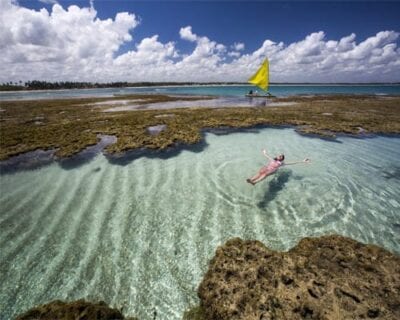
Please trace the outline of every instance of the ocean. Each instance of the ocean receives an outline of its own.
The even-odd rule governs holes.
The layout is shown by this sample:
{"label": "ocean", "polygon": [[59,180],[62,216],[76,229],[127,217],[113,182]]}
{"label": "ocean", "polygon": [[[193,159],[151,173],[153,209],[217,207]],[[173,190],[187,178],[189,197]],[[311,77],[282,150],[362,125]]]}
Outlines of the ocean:
{"label": "ocean", "polygon": [[[248,85],[216,85],[212,86],[206,85],[200,85],[196,86],[175,86],[128,88],[83,89],[61,90],[26,91],[4,92],[0,92],[0,101],[5,100],[55,99],[56,98],[73,98],[96,97],[111,97],[115,95],[119,95],[143,93],[153,94],[194,95],[210,95],[220,97],[242,97],[250,90],[256,90],[255,87]],[[326,94],[362,94],[385,95],[400,95],[400,85],[324,85],[270,85],[270,92],[277,96],[303,95]]]}

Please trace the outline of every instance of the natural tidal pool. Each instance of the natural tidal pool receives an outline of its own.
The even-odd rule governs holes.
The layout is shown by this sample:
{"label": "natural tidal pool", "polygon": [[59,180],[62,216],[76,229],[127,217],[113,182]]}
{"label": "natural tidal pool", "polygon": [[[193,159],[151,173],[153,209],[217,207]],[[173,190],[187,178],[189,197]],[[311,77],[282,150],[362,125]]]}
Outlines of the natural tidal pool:
{"label": "natural tidal pool", "polygon": [[[170,158],[141,157],[131,161],[110,162],[102,153],[80,166],[63,166],[55,162],[39,169],[0,175],[0,319],[8,319],[36,305],[56,299],[73,300],[81,298],[105,301],[114,307],[122,308],[123,313],[143,319],[181,319],[184,310],[198,303],[196,290],[218,245],[233,237],[259,240],[275,250],[288,250],[304,237],[337,233],[367,243],[374,243],[400,255],[400,138],[379,136],[365,139],[341,137],[335,142],[301,136],[292,129],[267,128],[223,135],[206,133],[204,149],[194,152],[185,150]],[[255,173],[267,161],[260,152],[265,147],[270,154],[285,153],[287,161],[301,160],[308,156],[313,164],[288,166],[255,186],[248,185],[244,180]]]}

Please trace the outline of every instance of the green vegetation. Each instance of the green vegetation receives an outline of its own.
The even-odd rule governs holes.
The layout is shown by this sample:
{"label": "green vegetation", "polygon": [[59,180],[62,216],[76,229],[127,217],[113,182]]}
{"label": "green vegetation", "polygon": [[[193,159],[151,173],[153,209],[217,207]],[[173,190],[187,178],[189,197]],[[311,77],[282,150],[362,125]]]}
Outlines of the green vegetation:
{"label": "green vegetation", "polygon": [[[0,83],[0,91],[9,91],[32,90],[49,90],[72,89],[110,88],[139,87],[164,86],[198,85],[244,85],[248,84],[247,82],[243,83],[244,82],[126,82],[122,81],[105,83],[81,82],[64,81],[58,82],[52,82],[36,80],[24,82],[23,81]],[[326,83],[284,83],[286,82],[277,83],[271,82],[270,85],[288,85],[286,84],[295,85],[339,85],[399,85],[400,83]]]}
{"label": "green vegetation", "polygon": [[[60,157],[68,157],[97,142],[99,134],[115,135],[118,139],[116,143],[107,147],[106,152],[118,153],[137,148],[163,149],[174,146],[178,143],[191,144],[199,142],[202,138],[201,129],[222,127],[243,128],[259,125],[289,125],[298,126],[298,132],[333,137],[338,133],[357,134],[362,132],[379,133],[400,133],[400,97],[350,96],[343,95],[306,97],[294,97],[274,99],[273,102],[293,102],[297,104],[284,106],[244,108],[194,108],[159,110],[145,110],[110,112],[103,112],[113,106],[108,100],[132,100],[132,104],[138,103],[133,101],[141,99],[140,105],[158,102],[166,102],[180,100],[197,100],[201,98],[185,97],[174,97],[162,95],[132,95],[109,98],[99,98],[23,101],[0,101],[0,161],[15,155],[38,149],[57,149],[56,155]],[[163,124],[167,126],[165,130],[156,135],[151,135],[146,128]]]}
{"label": "green vegetation", "polygon": [[0,91],[15,91],[24,90],[26,89],[22,82],[17,83],[9,82],[8,83],[4,83],[0,84]]}
{"label": "green vegetation", "polygon": [[9,82],[0,84],[0,91],[9,91],[32,90],[49,90],[72,89],[82,89],[105,88],[113,88],[136,87],[166,86],[177,85],[221,85],[242,84],[244,83],[230,82],[213,82],[209,83],[187,82],[121,82],[123,81],[106,83],[78,82],[65,81],[59,82],[49,82],[45,81],[33,80],[22,83],[22,81],[16,82]]}

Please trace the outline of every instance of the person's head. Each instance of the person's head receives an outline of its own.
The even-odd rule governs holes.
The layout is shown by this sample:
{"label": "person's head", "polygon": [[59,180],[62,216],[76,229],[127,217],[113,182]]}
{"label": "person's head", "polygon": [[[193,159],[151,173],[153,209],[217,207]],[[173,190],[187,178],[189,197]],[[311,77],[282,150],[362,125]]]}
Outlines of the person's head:
{"label": "person's head", "polygon": [[282,154],[278,155],[278,156],[274,158],[274,160],[281,161],[281,162],[284,161],[285,157],[284,154]]}

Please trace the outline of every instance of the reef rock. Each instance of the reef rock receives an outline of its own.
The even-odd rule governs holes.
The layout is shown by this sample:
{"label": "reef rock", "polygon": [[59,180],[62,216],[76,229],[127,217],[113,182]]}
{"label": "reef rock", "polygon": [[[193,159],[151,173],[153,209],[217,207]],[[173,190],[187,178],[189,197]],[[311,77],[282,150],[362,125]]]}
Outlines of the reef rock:
{"label": "reef rock", "polygon": [[244,319],[248,320],[287,319],[341,319],[400,319],[400,257],[374,245],[365,245],[351,239],[339,236],[326,236],[318,238],[305,238],[295,247],[287,252],[277,252],[269,249],[259,241],[246,241],[236,238],[217,248],[215,256],[210,262],[208,270],[198,289],[202,309],[206,319]]}
{"label": "reef rock", "polygon": [[79,300],[71,302],[64,302],[57,300],[46,304],[38,306],[18,316],[15,320],[135,320],[135,318],[125,318],[118,309],[113,309],[107,306],[106,302],[93,303],[83,300]]}

